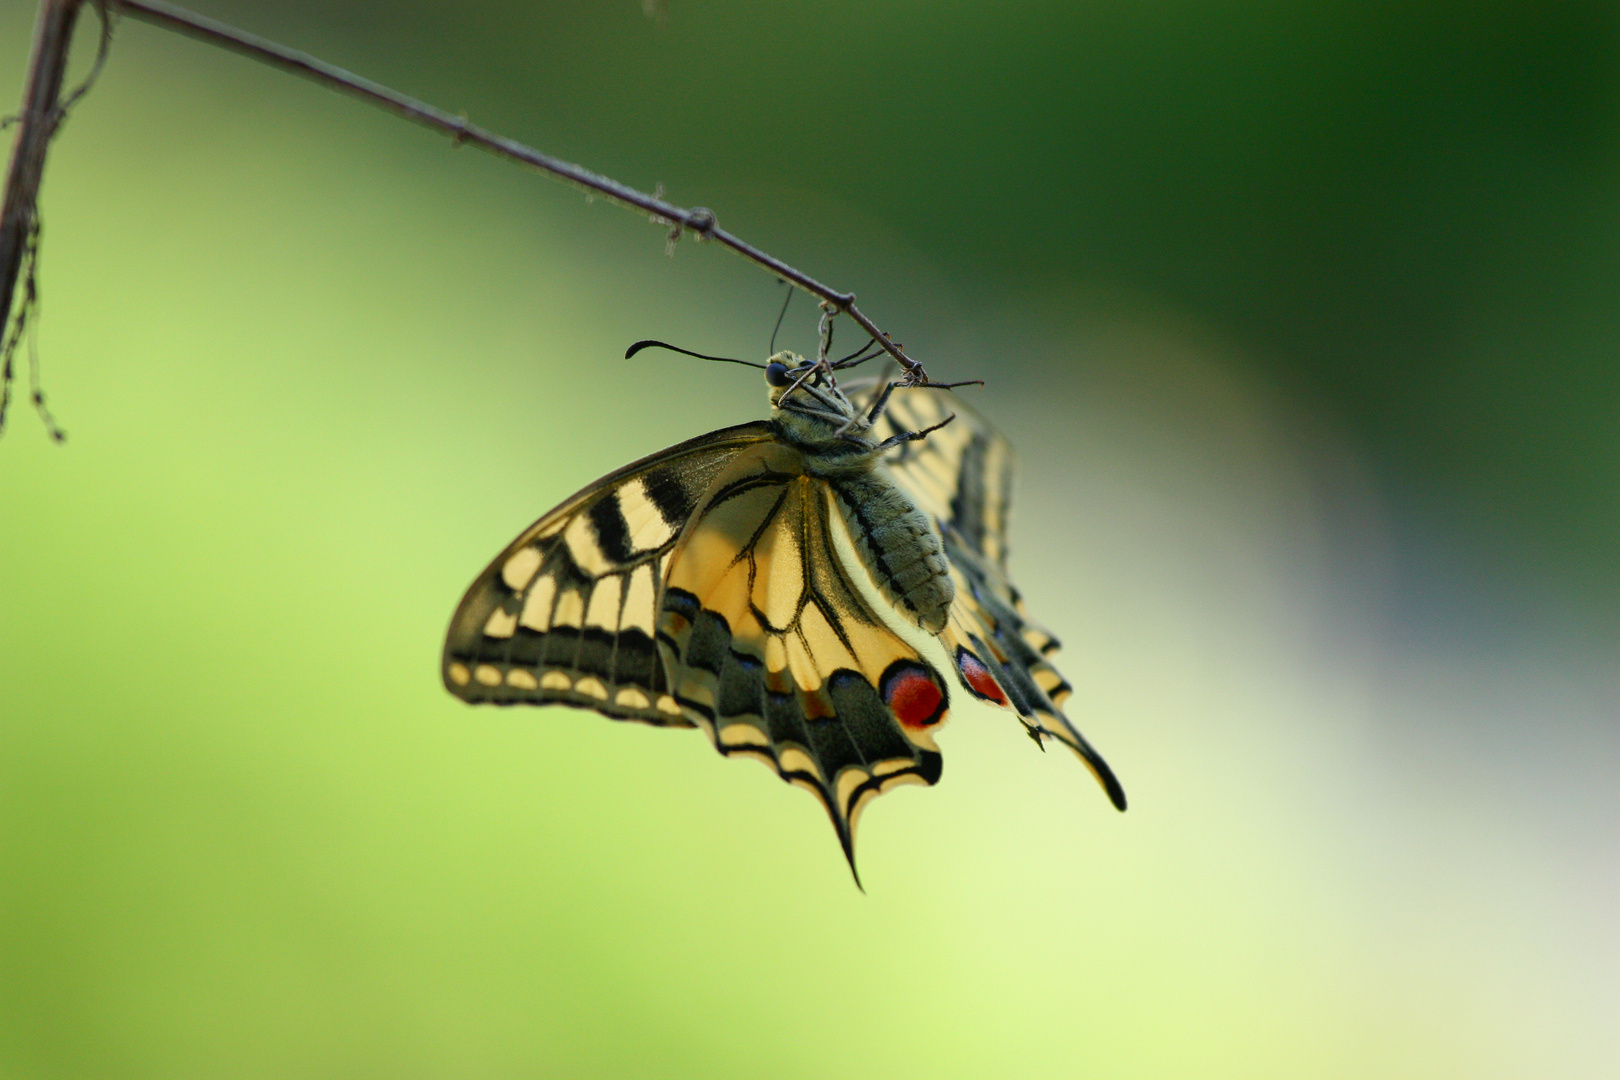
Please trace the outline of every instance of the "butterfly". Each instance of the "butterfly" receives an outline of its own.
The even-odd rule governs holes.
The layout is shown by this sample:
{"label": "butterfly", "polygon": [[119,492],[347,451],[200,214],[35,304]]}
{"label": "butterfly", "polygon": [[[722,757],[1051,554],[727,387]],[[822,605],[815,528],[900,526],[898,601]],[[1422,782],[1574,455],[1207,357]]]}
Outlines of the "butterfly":
{"label": "butterfly", "polygon": [[1090,768],[1118,810],[1126,798],[1111,769],[1061,711],[1072,689],[1049,661],[1059,641],[1030,620],[1006,570],[1008,505],[1014,460],[1010,444],[958,398],[949,411],[939,385],[878,380],[870,400],[858,407],[837,383],[832,364],[780,351],[764,365],[771,418],[712,431],[635,462],[585,487],[523,531],[471,584],[451,619],[441,670],[448,692],[470,703],[570,705],[659,726],[703,728],[721,755],[757,758],[821,800],[853,872],[858,816],[871,799],[900,785],[937,783],[943,764],[936,737],[958,692],[1013,712],[1039,746],[1049,738],[1067,746]]}

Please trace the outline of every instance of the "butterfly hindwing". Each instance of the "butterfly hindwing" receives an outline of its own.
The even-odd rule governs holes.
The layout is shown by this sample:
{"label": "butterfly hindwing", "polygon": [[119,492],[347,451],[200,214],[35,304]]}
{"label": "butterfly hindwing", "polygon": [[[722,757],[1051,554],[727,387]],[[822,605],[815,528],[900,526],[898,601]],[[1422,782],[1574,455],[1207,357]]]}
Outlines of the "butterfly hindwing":
{"label": "butterfly hindwing", "polygon": [[1060,647],[1056,638],[1029,619],[1021,597],[1008,578],[1006,533],[1015,458],[1010,444],[960,398],[926,390],[899,390],[893,395],[875,433],[884,435],[932,427],[954,413],[955,420],[921,440],[900,444],[886,461],[892,476],[940,526],[956,592],[948,625],[940,635],[956,668],[959,684],[975,696],[1016,713],[1037,741],[1049,736],[1070,747],[1088,765],[1118,809],[1125,808],[1125,793],[1109,767],[1061,711],[1071,687],[1048,659]]}
{"label": "butterfly hindwing", "polygon": [[740,451],[718,477],[671,556],[657,634],[674,697],[689,717],[707,729],[722,754],[759,757],[786,780],[813,792],[825,806],[849,856],[859,812],[871,798],[900,784],[936,782],[942,761],[932,733],[945,720],[949,692],[934,663],[927,661],[898,621],[882,617],[868,571],[859,562],[829,481],[805,473],[803,456],[783,444],[766,443]]}
{"label": "butterfly hindwing", "polygon": [[954,415],[955,419],[922,439],[902,444],[891,450],[885,462],[890,472],[923,511],[940,523],[941,529],[1005,576],[1010,497],[1016,458],[1011,445],[957,395],[922,389],[896,390],[874,428],[874,436],[885,437],[902,431],[932,428]]}
{"label": "butterfly hindwing", "polygon": [[758,422],[715,431],[638,461],[587,487],[520,534],[471,585],[453,616],[443,655],[443,678],[450,692],[472,703],[561,703],[590,708],[616,718],[682,727],[692,723],[672,699],[655,642],[657,607],[664,568],[680,532],[718,473],[743,449],[770,437],[768,424]]}
{"label": "butterfly hindwing", "polygon": [[[955,662],[961,682],[976,696],[1017,713],[1037,742],[1048,736],[1073,749],[1092,772],[1116,807],[1123,810],[1126,804],[1124,790],[1106,762],[1062,712],[1061,705],[1071,692],[1070,686],[1032,642],[1015,592],[1010,603],[1004,601],[991,572],[969,551],[946,540],[957,592],[950,623],[941,636]],[[1046,637],[1054,651],[1057,643]]]}

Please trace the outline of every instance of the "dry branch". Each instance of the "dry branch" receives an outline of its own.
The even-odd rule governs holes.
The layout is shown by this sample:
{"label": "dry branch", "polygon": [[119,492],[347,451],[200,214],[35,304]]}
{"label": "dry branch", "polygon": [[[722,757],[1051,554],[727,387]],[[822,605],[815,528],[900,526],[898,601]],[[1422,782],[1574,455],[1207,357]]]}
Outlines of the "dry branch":
{"label": "dry branch", "polygon": [[[399,116],[512,161],[520,162],[647,215],[668,230],[672,241],[685,232],[722,245],[819,299],[826,311],[847,315],[902,365],[910,382],[927,381],[926,371],[856,306],[854,293],[837,291],[720,227],[713,211],[703,207],[685,208],[487,130],[451,114],[305,54],[159,0],[42,0],[37,17],[30,65],[6,187],[0,230],[0,329],[7,326],[22,267],[31,257],[38,230],[38,196],[48,145],[65,113],[61,90],[74,26],[81,5],[92,1],[107,14],[120,14],[219,46],[356,97]],[[18,338],[28,310],[24,304],[12,324]]]}

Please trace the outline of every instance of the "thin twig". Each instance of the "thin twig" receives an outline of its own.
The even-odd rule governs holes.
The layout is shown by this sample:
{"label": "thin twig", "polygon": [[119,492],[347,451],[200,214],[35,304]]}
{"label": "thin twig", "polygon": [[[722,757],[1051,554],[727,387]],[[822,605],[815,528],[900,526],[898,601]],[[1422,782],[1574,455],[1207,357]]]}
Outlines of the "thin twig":
{"label": "thin twig", "polygon": [[[40,363],[37,346],[37,323],[40,299],[38,275],[42,221],[37,204],[38,189],[42,179],[44,149],[58,131],[70,108],[90,90],[105,64],[110,51],[111,25],[102,0],[92,0],[100,18],[101,30],[97,53],[91,69],[80,85],[49,107],[35,126],[39,167],[33,176],[34,189],[31,201],[21,196],[15,209],[16,220],[26,222],[21,232],[21,251],[13,256],[14,249],[0,244],[0,263],[9,269],[14,285],[6,300],[21,292],[13,315],[8,307],[0,307],[0,368],[0,434],[4,431],[14,380],[16,354],[26,335],[29,349],[29,399],[51,439],[61,444],[67,437],[48,409],[40,376]],[[0,120],[0,127],[24,120],[24,114]],[[63,50],[71,45],[71,30],[69,26]],[[30,155],[19,152],[14,160],[23,160]]]}
{"label": "thin twig", "polygon": [[[9,400],[13,352],[20,341],[37,294],[32,280],[38,219],[37,202],[48,145],[63,117],[61,94],[69,50],[81,0],[42,0],[38,11],[22,105],[15,119],[17,127],[0,217],[0,352],[0,424],[4,417],[3,405]],[[11,303],[26,261],[29,270],[23,305],[14,324],[11,318]]]}
{"label": "thin twig", "polygon": [[926,372],[856,307],[854,294],[835,290],[718,226],[714,212],[704,207],[684,208],[479,127],[468,121],[315,58],[159,0],[108,0],[109,7],[135,18],[203,40],[352,95],[409,120],[447,134],[458,143],[470,143],[496,155],[523,163],[623,205],[647,212],[656,223],[669,226],[672,241],[684,230],[721,244],[820,299],[825,304],[855,321],[903,366],[910,381],[927,381]]}

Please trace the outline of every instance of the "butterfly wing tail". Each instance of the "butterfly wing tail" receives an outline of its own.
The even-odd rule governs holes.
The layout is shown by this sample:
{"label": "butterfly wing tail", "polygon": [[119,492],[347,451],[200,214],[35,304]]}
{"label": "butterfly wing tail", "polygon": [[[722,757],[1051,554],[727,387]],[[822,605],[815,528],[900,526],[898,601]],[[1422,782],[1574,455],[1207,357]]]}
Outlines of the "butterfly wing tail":
{"label": "butterfly wing tail", "polygon": [[1069,747],[1092,772],[1114,806],[1122,812],[1128,803],[1123,788],[1106,761],[1065,716],[1059,704],[1071,694],[1070,685],[1043,654],[1055,651],[1057,642],[1047,633],[1025,623],[1016,596],[1008,590],[1005,597],[994,587],[984,566],[947,539],[957,597],[948,625],[941,636],[955,665],[961,685],[976,697],[1016,713],[1038,745],[1049,736]]}

